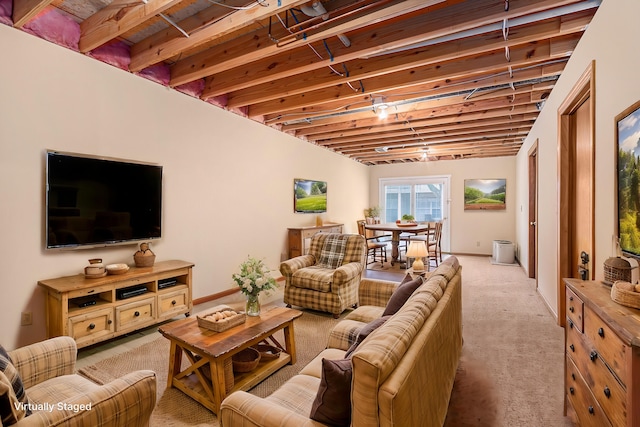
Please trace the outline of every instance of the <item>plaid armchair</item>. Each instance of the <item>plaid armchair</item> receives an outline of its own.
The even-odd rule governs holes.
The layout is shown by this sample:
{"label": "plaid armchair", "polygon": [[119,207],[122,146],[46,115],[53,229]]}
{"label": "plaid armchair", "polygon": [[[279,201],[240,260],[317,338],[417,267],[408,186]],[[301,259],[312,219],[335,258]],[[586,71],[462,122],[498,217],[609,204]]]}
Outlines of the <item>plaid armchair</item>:
{"label": "plaid armchair", "polygon": [[366,242],[363,236],[352,234],[318,233],[312,237],[308,254],[293,258],[281,263],[280,270],[286,280],[284,294],[284,302],[289,306],[294,305],[333,314],[336,318],[347,308],[358,304],[358,289],[362,273],[366,265],[367,247]]}
{"label": "plaid armchair", "polygon": [[132,372],[103,385],[98,385],[75,373],[75,366],[77,355],[76,343],[71,337],[61,336],[33,344],[8,352],[11,361],[22,381],[32,414],[21,419],[13,426],[123,426],[148,426],[150,417],[156,402],[156,379],[155,372],[147,370]]}

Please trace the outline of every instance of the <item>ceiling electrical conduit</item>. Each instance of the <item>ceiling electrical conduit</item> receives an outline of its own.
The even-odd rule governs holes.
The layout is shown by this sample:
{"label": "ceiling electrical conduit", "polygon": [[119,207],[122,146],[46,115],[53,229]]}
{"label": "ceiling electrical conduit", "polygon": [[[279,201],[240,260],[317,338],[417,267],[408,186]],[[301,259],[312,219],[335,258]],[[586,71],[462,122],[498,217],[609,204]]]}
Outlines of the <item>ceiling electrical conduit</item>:
{"label": "ceiling electrical conduit", "polygon": [[[363,59],[390,54],[437,44],[461,39],[495,31],[499,31],[504,32],[505,21],[502,20],[498,22],[448,35],[405,46],[401,48],[391,49],[378,53],[372,55],[364,56]],[[508,20],[508,25],[512,27],[529,24],[540,21],[599,7],[603,0],[587,0],[585,1],[540,12],[511,19]]]}

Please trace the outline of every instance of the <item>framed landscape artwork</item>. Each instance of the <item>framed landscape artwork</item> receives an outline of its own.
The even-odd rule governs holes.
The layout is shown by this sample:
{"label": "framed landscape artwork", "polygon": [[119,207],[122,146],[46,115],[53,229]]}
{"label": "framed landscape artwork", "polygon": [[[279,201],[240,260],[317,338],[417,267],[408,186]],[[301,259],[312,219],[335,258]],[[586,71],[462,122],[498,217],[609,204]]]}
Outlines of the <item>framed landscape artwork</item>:
{"label": "framed landscape artwork", "polygon": [[465,179],[464,198],[464,210],[506,210],[506,179]]}
{"label": "framed landscape artwork", "polygon": [[640,100],[615,117],[616,144],[617,156],[617,198],[618,236],[620,248],[625,255],[640,256]]}
{"label": "framed landscape artwork", "polygon": [[299,213],[323,213],[327,211],[327,181],[320,181],[304,179],[294,179],[294,212]]}

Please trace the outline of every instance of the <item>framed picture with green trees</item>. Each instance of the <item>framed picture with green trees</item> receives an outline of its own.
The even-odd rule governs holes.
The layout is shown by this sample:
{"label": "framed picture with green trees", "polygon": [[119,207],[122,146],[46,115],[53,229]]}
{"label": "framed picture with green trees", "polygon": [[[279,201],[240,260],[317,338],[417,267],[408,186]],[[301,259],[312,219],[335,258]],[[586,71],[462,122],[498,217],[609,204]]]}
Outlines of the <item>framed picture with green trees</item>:
{"label": "framed picture with green trees", "polygon": [[323,213],[327,211],[327,182],[307,179],[294,179],[294,212],[299,213]]}
{"label": "framed picture with green trees", "polygon": [[625,255],[640,257],[640,100],[619,114],[615,119],[615,128],[617,159],[617,225],[620,248]]}
{"label": "framed picture with green trees", "polygon": [[464,210],[506,210],[506,179],[465,179],[464,198]]}

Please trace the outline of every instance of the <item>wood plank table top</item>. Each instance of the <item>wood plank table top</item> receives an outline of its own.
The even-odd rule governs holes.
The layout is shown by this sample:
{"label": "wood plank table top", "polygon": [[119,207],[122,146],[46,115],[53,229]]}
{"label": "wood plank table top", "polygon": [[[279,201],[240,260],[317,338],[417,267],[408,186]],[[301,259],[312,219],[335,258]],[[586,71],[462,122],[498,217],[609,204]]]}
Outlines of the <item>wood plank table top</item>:
{"label": "wood plank table top", "polygon": [[283,324],[290,322],[302,315],[302,311],[283,307],[276,307],[266,311],[262,311],[260,316],[255,317],[247,316],[245,323],[221,332],[217,332],[198,326],[196,315],[163,325],[159,327],[160,333],[169,339],[177,341],[199,350],[210,357],[215,358],[235,354],[240,349],[245,347],[247,342],[259,341],[279,330]]}

